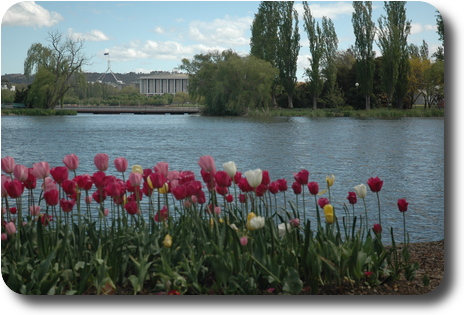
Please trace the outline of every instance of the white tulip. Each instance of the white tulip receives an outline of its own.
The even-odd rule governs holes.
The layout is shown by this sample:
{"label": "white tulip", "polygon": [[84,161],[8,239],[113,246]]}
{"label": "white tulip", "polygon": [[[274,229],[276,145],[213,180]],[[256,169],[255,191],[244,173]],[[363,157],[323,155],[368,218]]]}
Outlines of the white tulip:
{"label": "white tulip", "polygon": [[249,227],[248,225],[249,230],[255,230],[263,228],[265,224],[265,219],[264,217],[256,216],[258,217],[253,217],[249,222]]}
{"label": "white tulip", "polygon": [[367,193],[367,188],[364,184],[360,184],[356,186],[355,185],[354,189],[358,197],[364,199],[366,197]]}
{"label": "white tulip", "polygon": [[261,169],[257,169],[253,170],[250,170],[244,173],[249,185],[253,188],[255,188],[259,186],[261,184],[262,180],[262,170]]}
{"label": "white tulip", "polygon": [[224,169],[231,178],[233,179],[236,174],[237,169],[236,165],[234,161],[230,161],[228,162],[223,164],[223,167]]}
{"label": "white tulip", "polygon": [[286,232],[291,230],[292,226],[288,223],[282,223],[278,225],[278,232],[280,237],[283,237],[286,233]]}

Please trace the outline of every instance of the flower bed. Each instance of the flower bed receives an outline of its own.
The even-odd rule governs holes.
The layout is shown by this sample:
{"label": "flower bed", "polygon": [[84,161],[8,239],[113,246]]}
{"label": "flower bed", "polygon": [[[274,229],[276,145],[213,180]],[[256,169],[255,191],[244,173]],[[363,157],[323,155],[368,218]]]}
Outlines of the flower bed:
{"label": "flower bed", "polygon": [[[223,170],[218,170],[211,155],[199,158],[200,178],[192,171],[171,171],[167,162],[160,162],[148,170],[136,164],[129,171],[127,160],[121,157],[114,159],[113,164],[120,177],[108,175],[109,159],[108,154],[100,153],[94,157],[95,174],[77,174],[79,159],[74,153],[64,157],[62,166],[50,167],[47,162],[37,162],[30,168],[15,163],[12,157],[2,157],[2,251],[2,273],[6,283],[13,291],[23,294],[114,294],[120,292],[162,294],[296,294],[302,293],[317,294],[321,288],[328,285],[342,288],[366,285],[374,286],[396,280],[403,276],[408,280],[413,278],[418,265],[409,261],[406,215],[408,204],[405,199],[398,199],[398,211],[403,214],[404,229],[403,248],[399,257],[392,229],[384,230],[381,224],[382,211],[379,196],[384,182],[376,176],[348,193],[347,202],[341,209],[333,207],[330,190],[335,183],[335,175],[328,175],[321,191],[317,182],[309,182],[310,172],[304,169],[293,174],[291,186],[284,178],[271,181],[269,172],[258,169],[240,173],[234,162],[223,163]],[[366,187],[377,197],[378,206],[372,218],[364,200],[371,196]],[[306,217],[307,208],[314,198],[314,206],[308,208],[316,213],[315,223]],[[388,238],[392,246],[384,247],[382,238]],[[277,196],[283,197],[284,204],[277,202]],[[363,201],[361,207],[357,206],[359,200]]]}

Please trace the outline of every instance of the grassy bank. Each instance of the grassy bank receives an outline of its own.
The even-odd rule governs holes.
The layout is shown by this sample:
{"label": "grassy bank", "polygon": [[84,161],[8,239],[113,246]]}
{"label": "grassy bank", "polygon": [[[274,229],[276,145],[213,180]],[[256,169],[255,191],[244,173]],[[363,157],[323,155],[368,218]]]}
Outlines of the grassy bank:
{"label": "grassy bank", "polygon": [[343,109],[319,109],[315,110],[307,108],[303,109],[290,109],[278,108],[276,109],[272,109],[265,111],[261,111],[255,110],[248,113],[249,116],[266,116],[273,117],[277,116],[298,117],[344,117],[367,118],[391,118],[414,117],[444,117],[444,110],[436,109],[429,110],[417,109],[406,110],[386,109],[359,110]]}
{"label": "grassy bank", "polygon": [[1,115],[10,115],[31,116],[51,116],[72,115],[77,115],[77,112],[73,110],[66,110],[44,109],[35,109],[24,108],[20,109],[2,109],[1,111]]}

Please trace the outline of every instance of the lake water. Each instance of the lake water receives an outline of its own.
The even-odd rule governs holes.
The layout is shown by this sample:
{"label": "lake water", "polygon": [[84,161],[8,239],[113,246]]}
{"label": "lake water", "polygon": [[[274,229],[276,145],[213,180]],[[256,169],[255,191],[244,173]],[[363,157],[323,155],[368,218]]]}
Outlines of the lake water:
{"label": "lake water", "polygon": [[[92,158],[98,153],[107,153],[110,157],[110,168],[107,173],[116,175],[112,161],[117,157],[125,157],[131,165],[138,164],[145,168],[151,168],[159,161],[168,162],[171,170],[192,170],[201,179],[197,160],[204,155],[213,155],[218,171],[227,161],[235,161],[240,172],[258,168],[269,171],[271,180],[286,178],[290,187],[293,180],[293,174],[304,168],[310,172],[310,181],[317,181],[322,188],[326,175],[335,174],[336,178],[331,194],[335,207],[341,209],[348,192],[371,177],[380,177],[384,182],[380,196],[382,208],[382,225],[386,228],[393,227],[402,242],[403,219],[396,206],[397,199],[406,198],[409,202],[409,208],[406,214],[407,226],[411,241],[426,241],[444,239],[444,118],[407,118],[391,120],[343,118],[268,117],[264,118],[238,117],[207,117],[188,115],[91,115],[80,114],[76,116],[53,117],[3,116],[1,120],[1,156],[13,156],[17,163],[31,167],[34,162],[47,161],[51,167],[63,165],[62,160],[65,155],[75,153],[80,159],[79,174],[96,172]],[[366,202],[370,210],[370,223],[377,217],[377,200],[374,193],[368,192]],[[310,219],[314,214],[314,200],[306,193],[307,209]],[[356,210],[363,213],[362,203],[358,203]]]}

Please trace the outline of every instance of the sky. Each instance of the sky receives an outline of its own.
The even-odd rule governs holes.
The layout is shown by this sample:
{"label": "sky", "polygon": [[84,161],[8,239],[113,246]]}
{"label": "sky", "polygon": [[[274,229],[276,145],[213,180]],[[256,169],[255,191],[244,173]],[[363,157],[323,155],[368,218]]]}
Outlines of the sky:
{"label": "sky", "polygon": [[[84,39],[85,52],[91,59],[91,64],[84,68],[85,72],[105,72],[108,68],[108,60],[113,73],[148,73],[152,71],[173,71],[180,65],[183,58],[192,59],[195,54],[204,53],[214,50],[232,49],[242,55],[248,54],[250,49],[251,26],[259,5],[260,1],[53,1],[19,2],[12,0],[2,0],[1,9],[2,16],[1,35],[1,74],[24,73],[23,64],[29,49],[33,43],[50,44],[47,38],[50,31],[56,31],[67,36]],[[441,45],[436,29],[436,7],[429,3],[417,1],[409,1],[406,5],[406,14],[412,25],[411,34],[407,40],[419,46],[426,40],[431,54]],[[353,10],[351,1],[308,1],[313,15],[319,23],[323,15],[333,20],[339,41],[338,50],[345,50],[351,47],[355,40],[351,19]],[[307,35],[303,27],[303,4],[296,0],[295,5],[299,15],[300,45],[297,76],[299,81],[304,81],[304,69],[309,66],[309,49]],[[383,1],[373,2],[373,20],[377,23],[378,18],[385,14]],[[381,52],[376,48],[378,57]]]}

